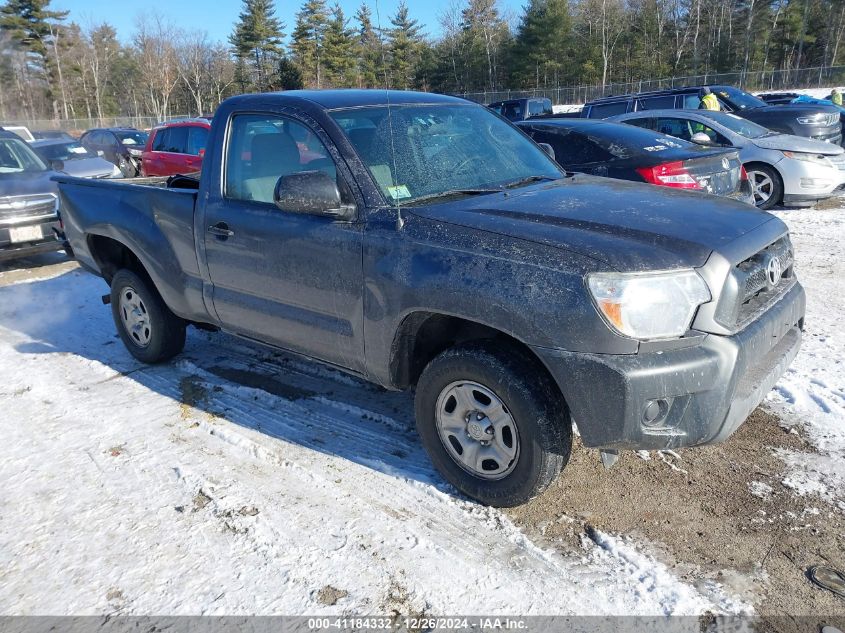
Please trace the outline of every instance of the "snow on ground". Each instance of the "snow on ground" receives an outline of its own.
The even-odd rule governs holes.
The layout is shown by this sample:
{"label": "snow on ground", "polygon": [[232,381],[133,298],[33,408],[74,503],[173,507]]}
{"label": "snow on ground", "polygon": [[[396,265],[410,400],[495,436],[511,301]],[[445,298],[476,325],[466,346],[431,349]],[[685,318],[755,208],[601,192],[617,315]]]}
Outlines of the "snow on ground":
{"label": "snow on ground", "polygon": [[783,483],[801,494],[817,494],[845,510],[845,330],[842,325],[845,314],[845,207],[831,210],[804,209],[783,211],[777,214],[789,225],[796,252],[796,271],[807,292],[808,301],[805,334],[801,351],[792,366],[769,395],[768,402],[788,424],[798,424],[817,452],[810,454],[783,451],[780,455],[790,467]]}
{"label": "snow on ground", "polygon": [[710,610],[729,613],[750,610],[713,583],[692,587],[628,541],[596,532],[578,552],[565,556],[534,544],[501,513],[459,498],[434,473],[414,433],[410,396],[387,392],[330,369],[286,355],[258,349],[228,336],[191,331],[185,353],[172,363],[147,368],[130,357],[115,334],[108,307],[101,305],[102,281],[77,269],[58,276],[0,288],[0,431],[5,456],[0,461],[0,570],[0,614],[391,614],[695,614]]}

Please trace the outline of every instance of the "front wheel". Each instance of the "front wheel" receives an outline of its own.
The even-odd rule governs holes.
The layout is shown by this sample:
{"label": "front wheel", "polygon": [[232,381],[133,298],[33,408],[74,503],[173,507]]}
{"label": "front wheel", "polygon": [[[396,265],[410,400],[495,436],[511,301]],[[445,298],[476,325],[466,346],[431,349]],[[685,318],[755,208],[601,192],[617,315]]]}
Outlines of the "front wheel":
{"label": "front wheel", "polygon": [[147,363],[157,363],[170,359],[181,351],[184,347],[186,336],[186,322],[171,312],[151,283],[132,271],[124,269],[116,273],[111,282],[110,302],[114,321],[121,339],[131,354],[140,361]]}
{"label": "front wheel", "polygon": [[433,463],[444,478],[465,494],[485,504],[500,507],[516,506],[526,502],[544,490],[555,478],[568,461],[572,439],[571,422],[567,408],[549,375],[521,349],[491,343],[458,346],[442,353],[429,363],[418,382],[415,402],[417,429]]}
{"label": "front wheel", "polygon": [[781,178],[775,169],[767,165],[757,163],[753,163],[746,166],[746,171],[751,184],[754,197],[755,204],[759,209],[768,210],[781,201],[783,194],[783,186]]}

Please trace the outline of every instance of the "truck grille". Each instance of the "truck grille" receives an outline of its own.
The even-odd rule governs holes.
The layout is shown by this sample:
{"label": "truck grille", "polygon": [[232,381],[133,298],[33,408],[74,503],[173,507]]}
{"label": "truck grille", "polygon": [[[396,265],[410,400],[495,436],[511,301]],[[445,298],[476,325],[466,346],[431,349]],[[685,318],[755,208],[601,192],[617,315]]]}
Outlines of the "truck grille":
{"label": "truck grille", "polygon": [[53,194],[38,194],[31,195],[0,197],[0,224],[10,225],[25,222],[34,218],[53,217],[57,215],[57,197]]}
{"label": "truck grille", "polygon": [[735,316],[733,322],[735,331],[741,330],[767,310],[795,284],[795,278],[793,270],[794,254],[791,242],[788,235],[783,237],[751,257],[737,264],[732,273],[737,282],[738,293],[733,312]]}
{"label": "truck grille", "polygon": [[733,266],[726,279],[713,318],[718,324],[735,333],[743,329],[759,317],[781,299],[796,283],[793,267],[794,263],[794,252],[788,233],[756,253]]}

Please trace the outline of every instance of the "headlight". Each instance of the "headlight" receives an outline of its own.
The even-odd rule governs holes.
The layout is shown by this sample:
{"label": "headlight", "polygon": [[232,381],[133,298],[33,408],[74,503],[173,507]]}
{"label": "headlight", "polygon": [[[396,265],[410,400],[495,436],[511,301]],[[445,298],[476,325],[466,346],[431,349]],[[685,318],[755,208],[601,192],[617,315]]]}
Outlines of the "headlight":
{"label": "headlight", "polygon": [[824,123],[826,123],[828,119],[827,115],[822,113],[818,113],[813,115],[801,117],[797,117],[797,120],[800,124],[809,125]]}
{"label": "headlight", "polygon": [[140,157],[142,154],[142,150],[138,149],[130,148],[128,151],[130,155],[136,157]]}
{"label": "headlight", "polygon": [[833,168],[834,166],[826,156],[818,154],[806,153],[802,152],[782,151],[783,154],[788,158],[804,161],[822,165]]}
{"label": "headlight", "polygon": [[588,286],[599,312],[612,329],[626,336],[639,339],[654,339],[678,337],[686,332],[699,305],[710,300],[711,296],[705,281],[693,270],[650,273],[592,273],[587,276]]}

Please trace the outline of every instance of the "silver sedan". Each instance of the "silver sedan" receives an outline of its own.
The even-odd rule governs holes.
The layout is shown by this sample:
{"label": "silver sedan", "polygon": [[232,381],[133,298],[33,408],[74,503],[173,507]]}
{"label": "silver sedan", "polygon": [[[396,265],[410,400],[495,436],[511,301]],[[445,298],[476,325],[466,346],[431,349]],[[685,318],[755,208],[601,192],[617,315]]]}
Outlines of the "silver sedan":
{"label": "silver sedan", "polygon": [[845,151],[841,146],[806,138],[773,132],[755,123],[724,112],[667,109],[642,111],[612,117],[606,120],[627,123],[705,145],[736,147],[753,188],[756,206],[766,210],[779,203],[792,206],[809,206],[822,199],[828,198],[845,185]]}

